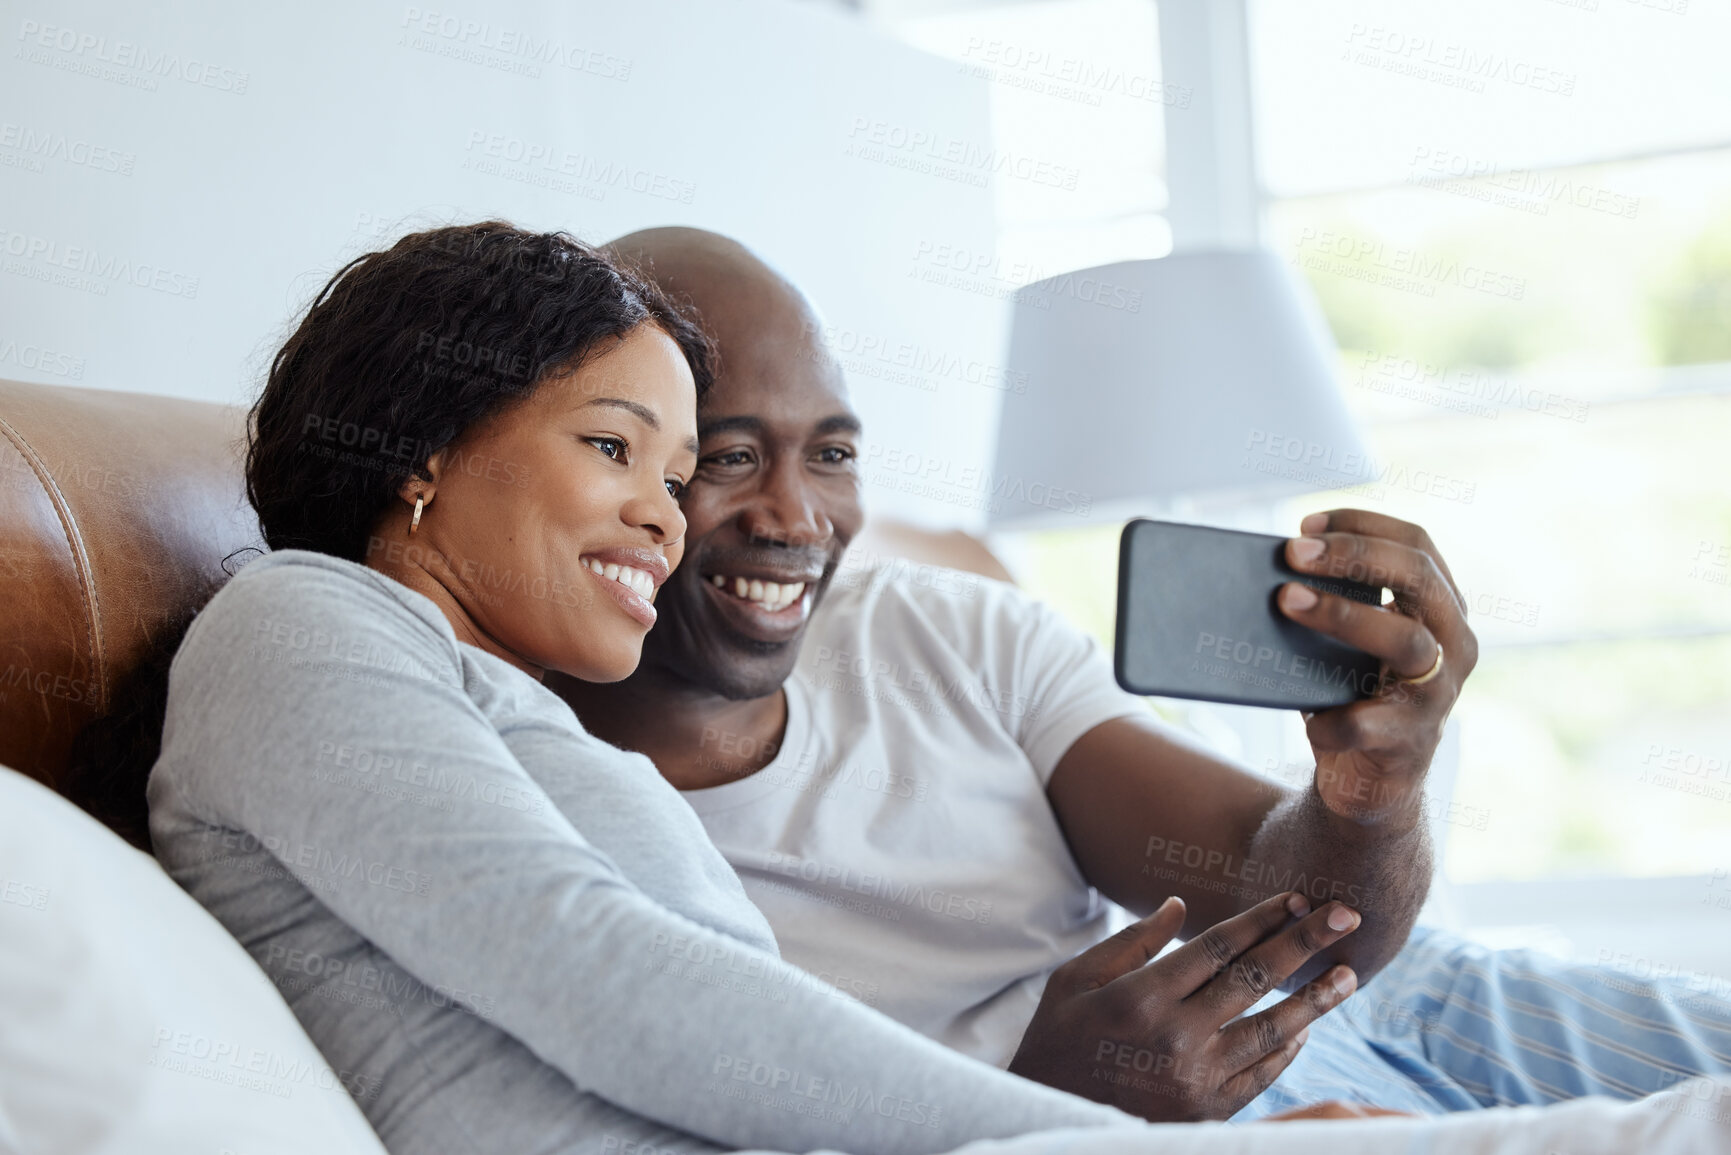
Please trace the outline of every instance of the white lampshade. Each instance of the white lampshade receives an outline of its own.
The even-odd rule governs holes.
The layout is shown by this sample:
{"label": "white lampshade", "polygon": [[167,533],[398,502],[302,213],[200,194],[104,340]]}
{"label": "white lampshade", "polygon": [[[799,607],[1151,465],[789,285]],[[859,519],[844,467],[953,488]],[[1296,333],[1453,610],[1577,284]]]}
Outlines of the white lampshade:
{"label": "white lampshade", "polygon": [[996,464],[992,477],[991,525],[1075,523],[1151,511],[1176,499],[1275,497],[1365,482],[1374,468],[1336,382],[1334,341],[1311,293],[1276,255],[1265,251],[1187,251],[1159,259],[1123,262],[1054,277],[1025,287],[1016,296]]}

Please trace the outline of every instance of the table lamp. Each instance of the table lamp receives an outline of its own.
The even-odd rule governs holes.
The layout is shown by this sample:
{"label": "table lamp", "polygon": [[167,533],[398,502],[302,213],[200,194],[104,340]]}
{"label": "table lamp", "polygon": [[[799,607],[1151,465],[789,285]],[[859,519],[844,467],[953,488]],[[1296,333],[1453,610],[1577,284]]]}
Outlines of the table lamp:
{"label": "table lamp", "polygon": [[1339,392],[1333,339],[1311,292],[1278,257],[1267,251],[1194,251],[1085,269],[1030,284],[1016,293],[989,515],[991,529],[1050,528],[1163,512],[1177,501],[1268,499],[1366,482],[1376,469]]}

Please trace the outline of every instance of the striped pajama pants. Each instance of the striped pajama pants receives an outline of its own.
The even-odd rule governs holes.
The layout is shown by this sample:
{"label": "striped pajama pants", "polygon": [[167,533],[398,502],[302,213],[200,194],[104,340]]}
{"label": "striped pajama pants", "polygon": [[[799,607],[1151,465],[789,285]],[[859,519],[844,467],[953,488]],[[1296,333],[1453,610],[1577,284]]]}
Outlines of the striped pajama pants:
{"label": "striped pajama pants", "polygon": [[1267,1091],[1233,1117],[1234,1123],[1332,1098],[1429,1115],[1497,1106],[1539,1105],[1592,1095],[1631,1100],[1666,1089],[1694,1075],[1731,1073],[1731,1001],[1680,979],[1640,979],[1609,968],[1570,964],[1536,952],[1488,949],[1441,930],[1419,928],[1392,962],[1342,1006],[1317,1022],[1298,1057]]}

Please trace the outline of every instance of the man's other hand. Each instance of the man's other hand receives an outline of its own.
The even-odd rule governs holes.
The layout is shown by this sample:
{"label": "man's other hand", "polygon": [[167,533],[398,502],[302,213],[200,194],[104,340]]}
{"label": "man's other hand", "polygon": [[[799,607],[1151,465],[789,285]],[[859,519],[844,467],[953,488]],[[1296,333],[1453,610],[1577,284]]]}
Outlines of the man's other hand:
{"label": "man's other hand", "polygon": [[1308,1036],[1308,1025],[1341,1003],[1356,988],[1356,977],[1349,967],[1336,966],[1272,1008],[1247,1018],[1238,1017],[1319,953],[1357,928],[1359,914],[1336,902],[1313,911],[1300,893],[1283,893],[1209,929],[1164,957],[1154,958],[1183,925],[1184,903],[1172,897],[1153,913],[1054,970],[1009,1071],[1160,1123],[1226,1119],[1258,1095],[1289,1065]]}

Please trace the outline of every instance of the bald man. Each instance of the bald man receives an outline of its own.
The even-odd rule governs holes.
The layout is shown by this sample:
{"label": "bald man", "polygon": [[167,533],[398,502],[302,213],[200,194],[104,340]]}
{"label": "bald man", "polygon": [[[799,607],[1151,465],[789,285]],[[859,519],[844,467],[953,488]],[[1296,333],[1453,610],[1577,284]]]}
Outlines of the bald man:
{"label": "bald man", "polygon": [[[1394,694],[1315,714],[1307,724],[1318,768],[1310,790],[1285,789],[1228,762],[1157,722],[1141,701],[1120,692],[1096,644],[1006,583],[888,566],[838,573],[844,550],[862,524],[858,421],[812,308],[799,291],[735,241],[695,229],[655,229],[622,238],[611,247],[698,308],[720,345],[720,374],[699,415],[700,467],[681,504],[688,520],[685,562],[663,588],[638,672],[614,686],[549,679],[594,734],[648,756],[685,796],[771,923],[786,959],[942,1043],[1024,1075],[1155,1120],[1253,1117],[1338,1097],[1422,1114],[1594,1094],[1641,1097],[1731,1057],[1731,1007],[1684,1014],[1668,989],[1541,963],[1518,953],[1490,954],[1433,931],[1408,935],[1431,878],[1421,790],[1444,720],[1475,660],[1476,645],[1447,565],[1421,528],[1366,511],[1311,515],[1286,553],[1296,570],[1327,575],[1346,560],[1379,565],[1402,596],[1389,611],[1287,585],[1278,602],[1289,618],[1379,655],[1393,680],[1424,680],[1424,694]],[[1145,918],[1111,938],[1104,896]],[[1357,984],[1388,967],[1374,989],[1348,1001]],[[1267,900],[1289,889],[1287,910],[1269,917]],[[1148,963],[1175,936],[1186,945]]]}

